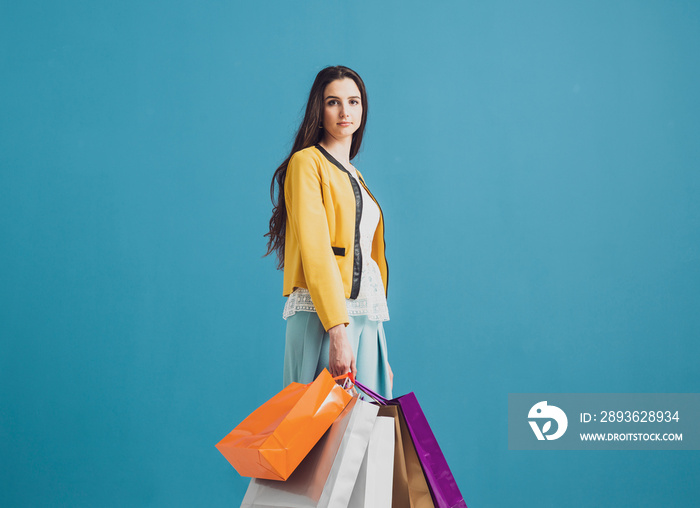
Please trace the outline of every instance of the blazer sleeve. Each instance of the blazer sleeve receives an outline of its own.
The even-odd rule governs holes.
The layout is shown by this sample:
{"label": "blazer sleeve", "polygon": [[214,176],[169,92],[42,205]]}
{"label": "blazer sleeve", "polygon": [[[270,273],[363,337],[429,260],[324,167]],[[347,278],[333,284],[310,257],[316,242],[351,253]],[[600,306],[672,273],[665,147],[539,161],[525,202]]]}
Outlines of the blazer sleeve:
{"label": "blazer sleeve", "polygon": [[323,199],[323,183],[319,171],[319,163],[307,154],[298,151],[291,158],[288,164],[285,182],[285,199],[289,222],[298,243],[305,281],[320,320],[326,330],[339,324],[348,324],[349,320],[347,312],[344,287],[339,267],[332,249],[328,221]]}

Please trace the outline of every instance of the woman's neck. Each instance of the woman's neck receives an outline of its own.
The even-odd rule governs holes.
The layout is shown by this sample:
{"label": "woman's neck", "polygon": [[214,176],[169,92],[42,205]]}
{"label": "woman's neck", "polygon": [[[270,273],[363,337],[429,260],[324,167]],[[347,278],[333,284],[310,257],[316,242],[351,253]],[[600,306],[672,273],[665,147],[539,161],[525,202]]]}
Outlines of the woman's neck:
{"label": "woman's neck", "polygon": [[324,138],[319,144],[339,162],[345,167],[347,168],[351,167],[350,162],[350,151],[352,139],[349,137],[347,141],[343,140],[337,140],[333,138]]}

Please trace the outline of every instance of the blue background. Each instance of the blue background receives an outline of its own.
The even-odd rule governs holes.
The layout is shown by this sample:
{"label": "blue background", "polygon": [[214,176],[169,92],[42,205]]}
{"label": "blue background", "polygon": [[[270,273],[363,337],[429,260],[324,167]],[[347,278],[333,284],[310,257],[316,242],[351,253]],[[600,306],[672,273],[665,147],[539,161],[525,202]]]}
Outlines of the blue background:
{"label": "blue background", "polygon": [[387,250],[391,271],[387,333],[398,393],[416,391],[470,507],[692,506],[700,496],[698,452],[519,452],[507,450],[507,394],[513,392],[699,392],[700,320],[700,4],[689,1],[292,2],[66,1],[3,2],[0,12],[0,409],[0,505],[10,507],[237,506],[247,485],[213,446],[247,414],[281,388],[283,337],[281,278],[271,258],[261,258],[271,206],[268,191],[272,172],[288,153],[315,73],[328,64],[355,68],[367,82],[370,111],[362,153],[355,161],[385,211]]}

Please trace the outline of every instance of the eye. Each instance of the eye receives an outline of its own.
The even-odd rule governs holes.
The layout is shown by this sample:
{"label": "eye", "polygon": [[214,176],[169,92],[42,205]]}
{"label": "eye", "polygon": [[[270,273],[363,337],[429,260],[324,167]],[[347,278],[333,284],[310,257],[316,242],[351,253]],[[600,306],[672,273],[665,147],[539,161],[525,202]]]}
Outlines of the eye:
{"label": "eye", "polygon": [[327,104],[330,106],[335,105],[336,105],[338,101],[334,99],[329,101],[328,102]]}
{"label": "eye", "polygon": [[359,103],[360,102],[355,99],[353,99],[350,101],[352,105],[358,105]]}

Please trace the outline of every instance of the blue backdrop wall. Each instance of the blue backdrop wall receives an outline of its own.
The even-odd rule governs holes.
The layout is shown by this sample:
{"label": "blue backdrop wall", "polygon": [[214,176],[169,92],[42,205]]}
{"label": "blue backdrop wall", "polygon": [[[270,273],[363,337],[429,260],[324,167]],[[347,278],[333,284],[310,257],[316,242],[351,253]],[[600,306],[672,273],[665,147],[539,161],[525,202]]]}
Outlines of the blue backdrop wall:
{"label": "blue backdrop wall", "polygon": [[699,452],[519,452],[507,450],[507,394],[513,392],[699,392],[700,318],[700,4],[690,1],[293,2],[127,1],[115,3],[70,1],[4,2],[0,10],[0,304],[0,505],[10,507],[237,506],[247,485],[213,446],[258,405],[280,389],[283,346],[281,275],[262,254],[271,206],[268,191],[272,172],[288,153],[313,77],[325,65],[345,64],[357,70],[367,82],[370,110],[363,151],[355,161],[385,210],[391,278],[387,332],[397,392],[416,391],[470,507],[691,506],[699,497]]}

